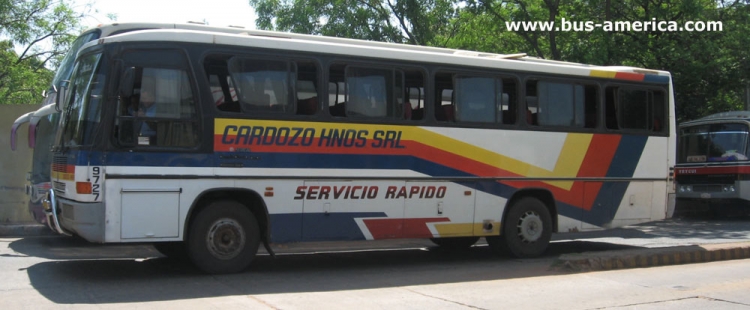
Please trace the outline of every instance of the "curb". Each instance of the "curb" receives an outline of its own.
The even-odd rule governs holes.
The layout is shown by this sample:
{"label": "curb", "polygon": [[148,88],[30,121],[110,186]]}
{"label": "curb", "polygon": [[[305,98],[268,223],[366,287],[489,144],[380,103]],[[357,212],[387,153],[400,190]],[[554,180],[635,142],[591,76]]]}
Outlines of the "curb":
{"label": "curb", "polygon": [[54,235],[50,228],[44,225],[38,224],[0,224],[0,237],[14,237],[37,236]]}
{"label": "curb", "polygon": [[592,271],[650,267],[696,263],[750,258],[750,242],[739,242],[735,243],[713,244],[629,250],[617,250],[598,253],[594,252],[561,255],[551,266],[552,270],[579,272],[577,271]]}

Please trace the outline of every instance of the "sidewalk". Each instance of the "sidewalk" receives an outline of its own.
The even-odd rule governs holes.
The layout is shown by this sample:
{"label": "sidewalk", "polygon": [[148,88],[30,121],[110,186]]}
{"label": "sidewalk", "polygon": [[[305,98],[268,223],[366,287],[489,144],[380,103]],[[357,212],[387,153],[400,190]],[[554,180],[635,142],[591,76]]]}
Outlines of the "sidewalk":
{"label": "sidewalk", "polygon": [[750,258],[750,241],[731,243],[651,248],[619,250],[565,254],[560,255],[551,268],[555,270],[576,272],[581,271],[611,270],[618,269],[639,268],[674,265]]}
{"label": "sidewalk", "polygon": [[50,235],[54,235],[51,229],[44,225],[40,224],[0,224],[0,237],[22,237],[31,236]]}

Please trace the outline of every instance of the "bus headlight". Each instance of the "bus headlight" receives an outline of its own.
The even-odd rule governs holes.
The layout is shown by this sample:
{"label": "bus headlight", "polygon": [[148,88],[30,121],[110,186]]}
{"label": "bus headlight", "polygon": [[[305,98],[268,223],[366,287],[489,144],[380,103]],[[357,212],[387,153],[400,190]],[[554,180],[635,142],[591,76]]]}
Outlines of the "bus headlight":
{"label": "bus headlight", "polygon": [[683,193],[688,192],[692,192],[692,186],[688,185],[680,185],[679,190],[679,192]]}
{"label": "bus headlight", "polygon": [[735,187],[732,185],[724,185],[722,189],[723,189],[724,192],[735,192]]}

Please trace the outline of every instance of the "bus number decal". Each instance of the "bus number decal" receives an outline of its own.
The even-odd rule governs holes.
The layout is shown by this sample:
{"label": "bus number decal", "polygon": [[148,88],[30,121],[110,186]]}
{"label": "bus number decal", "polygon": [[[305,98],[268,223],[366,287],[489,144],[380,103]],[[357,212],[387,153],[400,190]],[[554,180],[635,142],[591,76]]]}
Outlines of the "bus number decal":
{"label": "bus number decal", "polygon": [[101,168],[99,167],[92,167],[92,195],[94,195],[95,199],[95,200],[99,200],[100,194],[100,186],[101,172]]}

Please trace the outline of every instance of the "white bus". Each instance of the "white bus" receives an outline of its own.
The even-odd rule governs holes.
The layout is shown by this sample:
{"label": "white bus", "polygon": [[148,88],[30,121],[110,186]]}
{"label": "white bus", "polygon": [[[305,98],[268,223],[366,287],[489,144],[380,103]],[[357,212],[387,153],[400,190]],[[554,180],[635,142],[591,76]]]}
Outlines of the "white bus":
{"label": "white bus", "polygon": [[[145,30],[109,37],[87,44],[78,55],[67,97],[57,104],[65,107],[53,152],[52,185],[45,207],[52,227],[60,233],[77,235],[99,243],[152,242],[166,255],[186,255],[202,270],[212,273],[238,272],[249,266],[261,243],[273,254],[273,245],[292,242],[408,238],[429,238],[441,247],[470,247],[482,236],[493,249],[504,249],[521,258],[543,254],[554,232],[593,230],[664,219],[671,190],[670,170],[676,158],[673,91],[669,72],[624,67],[601,67],[537,59],[520,55],[503,55],[328,38],[268,36],[181,30]],[[212,94],[217,81],[224,96],[220,103]]]}
{"label": "white bus", "polygon": [[[50,151],[51,143],[57,127],[59,111],[53,107],[58,85],[62,82],[69,79],[72,73],[74,60],[80,48],[86,43],[105,37],[133,31],[149,29],[187,29],[233,33],[252,33],[258,35],[274,35],[265,31],[247,30],[237,27],[212,27],[197,23],[174,24],[170,23],[115,23],[113,24],[102,24],[82,32],[71,45],[70,49],[63,59],[55,74],[50,88],[43,93],[44,99],[39,109],[19,116],[11,126],[11,149],[15,151],[17,147],[17,132],[21,125],[28,123],[28,147],[34,149],[38,143],[41,147],[35,149],[32,156],[32,166],[26,177],[27,181],[26,192],[29,196],[28,210],[36,221],[43,224],[47,222],[42,207],[41,201],[51,187],[50,178],[50,164],[52,156]],[[215,91],[216,101],[222,100],[223,93]]]}

